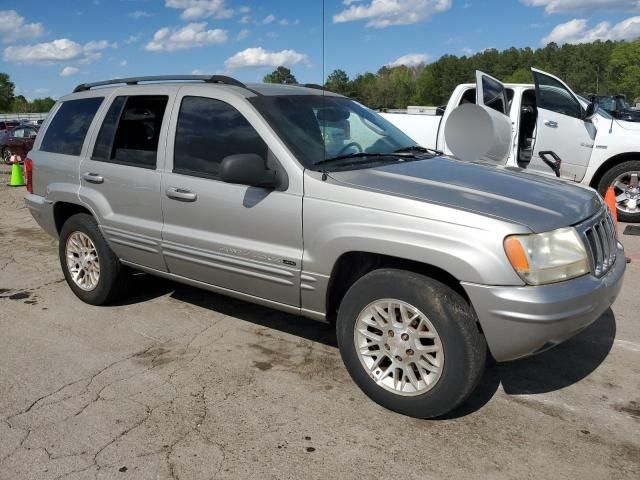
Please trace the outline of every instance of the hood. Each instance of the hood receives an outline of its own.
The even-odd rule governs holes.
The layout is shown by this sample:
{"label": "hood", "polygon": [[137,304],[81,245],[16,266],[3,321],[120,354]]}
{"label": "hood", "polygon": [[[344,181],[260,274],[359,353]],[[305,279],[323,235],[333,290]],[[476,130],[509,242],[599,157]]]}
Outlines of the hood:
{"label": "hood", "polygon": [[535,232],[542,232],[576,224],[593,215],[601,208],[602,202],[595,190],[568,181],[564,181],[542,175],[526,173],[519,169],[464,162],[446,157],[438,157],[413,162],[399,163],[375,168],[329,173],[330,177],[339,182],[362,188],[450,207],[497,218],[526,226]]}
{"label": "hood", "polygon": [[638,121],[627,121],[619,119],[616,119],[615,122],[622,128],[626,130],[635,131],[636,131],[640,132],[640,114],[638,117]]}

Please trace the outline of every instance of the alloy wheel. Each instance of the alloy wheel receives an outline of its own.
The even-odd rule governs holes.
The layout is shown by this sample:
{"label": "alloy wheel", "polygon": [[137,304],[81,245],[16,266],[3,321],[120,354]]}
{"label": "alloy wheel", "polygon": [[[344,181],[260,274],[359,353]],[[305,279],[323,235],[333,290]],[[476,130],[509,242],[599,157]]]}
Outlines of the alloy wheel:
{"label": "alloy wheel", "polygon": [[382,299],[371,303],[361,311],[355,323],[354,340],[357,353],[361,363],[372,379],[380,386],[389,391],[402,396],[413,396],[423,394],[433,388],[440,378],[444,367],[444,349],[440,338],[435,328],[424,313],[408,303],[393,299]]}
{"label": "alloy wheel", "polygon": [[86,291],[94,290],[97,286],[100,278],[100,264],[98,254],[95,246],[89,236],[82,232],[76,231],[68,237],[65,250],[68,270],[73,281],[77,286]]}
{"label": "alloy wheel", "polygon": [[640,198],[639,171],[628,171],[618,176],[612,184],[616,198],[616,204],[618,211],[630,214],[635,214],[640,213]]}

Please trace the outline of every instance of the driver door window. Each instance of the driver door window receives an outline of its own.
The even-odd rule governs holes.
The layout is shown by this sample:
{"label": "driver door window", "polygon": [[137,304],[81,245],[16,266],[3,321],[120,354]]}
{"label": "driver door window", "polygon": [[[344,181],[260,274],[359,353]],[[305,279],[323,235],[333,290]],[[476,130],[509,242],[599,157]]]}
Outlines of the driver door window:
{"label": "driver door window", "polygon": [[252,153],[258,154],[262,159],[267,159],[267,146],[256,131],[240,112],[230,105],[222,101],[210,98],[196,97],[185,97],[182,101],[177,123],[174,153],[174,163],[173,172],[181,174],[206,178],[217,179],[220,165],[223,159],[230,155]]}
{"label": "driver door window", "polygon": [[580,119],[583,115],[582,108],[578,101],[573,96],[561,83],[550,77],[545,75],[538,75],[538,88],[537,95],[538,107],[558,113]]}

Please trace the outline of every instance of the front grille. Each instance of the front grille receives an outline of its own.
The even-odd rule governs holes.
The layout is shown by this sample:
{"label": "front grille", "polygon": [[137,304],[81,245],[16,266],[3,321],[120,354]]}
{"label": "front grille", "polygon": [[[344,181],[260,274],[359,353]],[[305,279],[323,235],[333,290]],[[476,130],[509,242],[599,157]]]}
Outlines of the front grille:
{"label": "front grille", "polygon": [[590,259],[591,268],[592,272],[596,277],[600,277],[607,273],[616,261],[617,243],[617,236],[615,226],[610,213],[607,208],[605,211],[586,224],[582,230],[582,232]]}

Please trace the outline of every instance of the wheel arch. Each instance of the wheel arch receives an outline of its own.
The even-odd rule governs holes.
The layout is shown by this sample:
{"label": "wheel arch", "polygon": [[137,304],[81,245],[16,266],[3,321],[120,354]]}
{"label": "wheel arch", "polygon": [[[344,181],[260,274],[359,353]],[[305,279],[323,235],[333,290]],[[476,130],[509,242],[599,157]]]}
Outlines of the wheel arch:
{"label": "wheel arch", "polygon": [[84,206],[69,202],[64,201],[60,201],[55,203],[53,209],[55,226],[58,234],[60,234],[62,228],[65,222],[72,216],[79,213],[85,213],[89,215],[93,216],[92,212],[91,212]]}
{"label": "wheel arch", "polygon": [[613,156],[606,160],[603,164],[599,166],[592,178],[589,184],[589,186],[597,190],[599,184],[606,172],[616,165],[617,165],[626,161],[636,160],[640,160],[640,152],[625,152]]}
{"label": "wheel arch", "polygon": [[382,268],[395,268],[409,271],[427,276],[441,282],[460,294],[465,301],[471,305],[470,299],[458,279],[450,273],[439,267],[429,264],[393,256],[363,251],[350,251],[342,254],[333,265],[328,284],[325,301],[326,309],[326,317],[329,322],[335,322],[338,308],[348,289],[360,278],[370,272]]}

